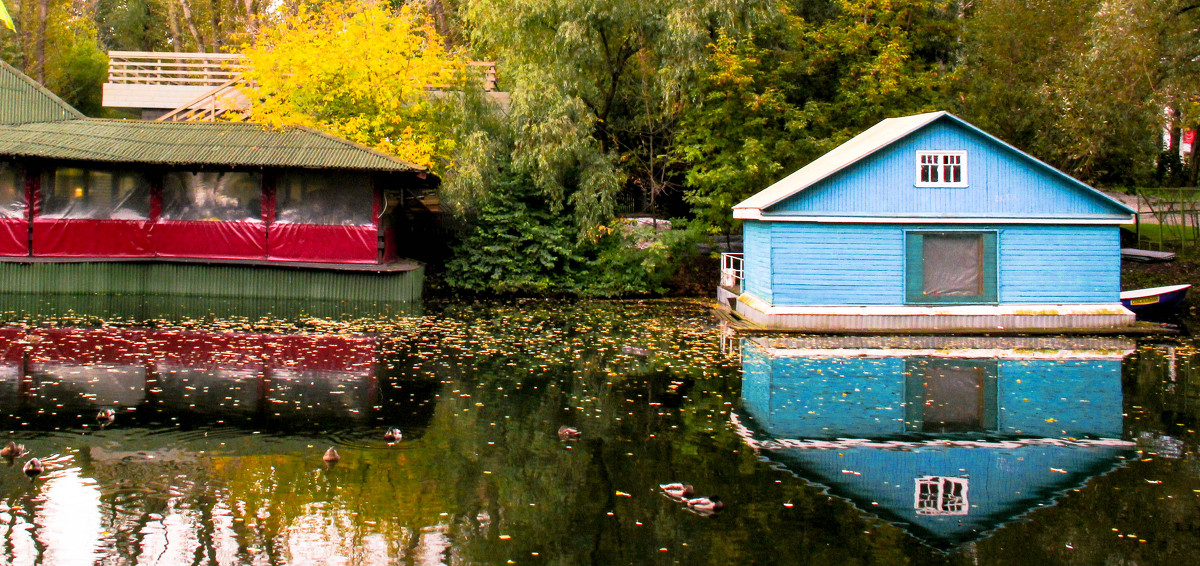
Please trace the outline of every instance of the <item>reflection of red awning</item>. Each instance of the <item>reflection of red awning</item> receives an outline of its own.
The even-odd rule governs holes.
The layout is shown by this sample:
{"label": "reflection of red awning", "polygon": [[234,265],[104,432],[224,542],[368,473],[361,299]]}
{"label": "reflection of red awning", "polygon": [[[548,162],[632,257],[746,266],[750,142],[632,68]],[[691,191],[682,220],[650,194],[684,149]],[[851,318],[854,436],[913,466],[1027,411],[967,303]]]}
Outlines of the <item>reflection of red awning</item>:
{"label": "reflection of red awning", "polygon": [[238,370],[271,370],[275,369],[337,371],[373,376],[377,351],[375,338],[313,335],[282,335],[243,333],[218,333],[195,331],[160,331],[137,329],[26,329],[11,327],[0,329],[0,349],[6,361],[19,361],[27,355],[30,362],[41,363],[140,365],[155,367]]}

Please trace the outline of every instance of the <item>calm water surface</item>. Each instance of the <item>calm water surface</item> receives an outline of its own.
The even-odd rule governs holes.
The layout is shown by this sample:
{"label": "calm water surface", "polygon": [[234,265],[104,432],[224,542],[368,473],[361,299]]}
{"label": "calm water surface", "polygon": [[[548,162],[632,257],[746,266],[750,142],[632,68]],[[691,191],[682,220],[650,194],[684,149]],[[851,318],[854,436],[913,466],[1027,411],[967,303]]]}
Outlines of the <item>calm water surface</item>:
{"label": "calm water surface", "polygon": [[[1197,462],[1200,357],[1191,341],[891,339],[885,338],[725,338],[704,305],[652,302],[427,305],[421,313],[345,305],[181,304],[165,299],[77,299],[69,303],[10,297],[0,301],[6,323],[0,330],[0,430],[30,453],[0,466],[0,564],[1056,564],[1148,564],[1193,561],[1200,551],[1200,466]],[[662,494],[658,485],[686,481],[701,495],[719,495],[727,507],[714,517],[700,516]],[[20,468],[32,456],[45,463],[46,473],[30,482]],[[102,427],[95,417],[100,408],[116,408],[116,422]],[[391,425],[403,430],[404,440],[389,446],[382,434]],[[563,442],[556,431],[563,425],[578,428],[581,438]],[[336,466],[321,460],[329,446],[342,455]]]}

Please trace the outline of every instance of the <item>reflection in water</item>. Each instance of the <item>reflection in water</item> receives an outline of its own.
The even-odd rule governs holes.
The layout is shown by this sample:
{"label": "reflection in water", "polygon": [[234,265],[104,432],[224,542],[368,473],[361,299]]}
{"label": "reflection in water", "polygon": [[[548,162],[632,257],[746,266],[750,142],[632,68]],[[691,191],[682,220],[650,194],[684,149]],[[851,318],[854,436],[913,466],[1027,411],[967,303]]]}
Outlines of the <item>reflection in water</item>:
{"label": "reflection in water", "polygon": [[1057,495],[1113,468],[1132,454],[1132,443],[1122,440],[1121,362],[1134,349],[1131,341],[1103,339],[877,338],[743,339],[743,406],[750,420],[732,417],[748,444],[763,455],[880,517],[903,524],[916,536],[939,547],[977,539],[1001,524],[1032,509],[1052,503]]}
{"label": "reflection in water", "polygon": [[[386,564],[393,555],[381,534],[362,531],[357,512],[331,504],[339,479],[296,459],[314,445],[312,434],[334,425],[348,444],[372,432],[381,418],[403,426],[416,438],[430,410],[412,410],[403,415],[381,412],[377,371],[381,364],[375,336],[253,334],[138,329],[0,328],[0,402],[9,410],[0,420],[29,446],[30,455],[13,461],[0,480],[0,564],[91,564],[111,552],[159,564],[254,564],[257,555],[288,556],[291,564]],[[278,495],[280,483],[319,496],[286,524],[270,524],[281,511],[270,494]],[[412,387],[407,404],[391,404],[392,411],[432,404],[432,385]],[[20,475],[20,465],[32,455],[46,464],[46,474],[34,483]],[[95,419],[101,408],[117,408],[117,422],[109,429]],[[272,540],[257,533],[277,529],[289,533],[285,540]],[[55,455],[46,451],[65,444],[71,448]],[[287,432],[264,439],[259,432]]]}

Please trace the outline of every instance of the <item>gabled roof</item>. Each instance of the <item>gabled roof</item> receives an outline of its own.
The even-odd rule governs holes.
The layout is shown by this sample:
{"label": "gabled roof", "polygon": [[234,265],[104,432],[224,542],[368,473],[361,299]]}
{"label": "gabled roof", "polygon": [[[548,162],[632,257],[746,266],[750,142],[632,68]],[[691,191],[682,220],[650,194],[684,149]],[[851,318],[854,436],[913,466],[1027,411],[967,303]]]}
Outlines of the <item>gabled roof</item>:
{"label": "gabled roof", "polygon": [[34,122],[44,122],[85,118],[82,114],[45,88],[5,62],[0,59],[0,124],[18,124]]}
{"label": "gabled roof", "polygon": [[0,126],[0,155],[109,162],[179,165],[252,166],[354,169],[378,171],[415,172],[423,168],[358,144],[308,128],[301,127],[273,128],[251,123],[215,122],[159,122],[132,120],[77,119],[73,120]]}
{"label": "gabled roof", "polygon": [[884,120],[765,189],[734,206],[735,217],[741,217],[736,211],[764,210],[808,188],[940,119],[947,119],[1019,155],[1070,184],[1087,191],[1132,215],[1134,210],[1091,187],[1006,143],[948,112],[940,111]]}
{"label": "gabled roof", "polygon": [[421,172],[424,168],[361,145],[306,127],[270,128],[261,124],[225,122],[165,122],[95,119],[86,117],[39,84],[5,62],[0,61],[0,155],[122,163],[177,165],[321,168],[400,172]]}

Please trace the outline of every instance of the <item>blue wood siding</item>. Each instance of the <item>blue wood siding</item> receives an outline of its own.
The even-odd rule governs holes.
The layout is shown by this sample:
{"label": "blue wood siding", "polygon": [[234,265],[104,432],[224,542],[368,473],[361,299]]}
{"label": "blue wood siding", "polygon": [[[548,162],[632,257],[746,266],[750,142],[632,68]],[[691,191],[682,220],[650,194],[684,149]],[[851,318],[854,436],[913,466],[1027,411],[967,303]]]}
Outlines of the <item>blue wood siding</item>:
{"label": "blue wood siding", "polygon": [[[748,340],[743,343],[742,405],[760,429],[775,438],[806,439],[860,438],[883,439],[903,436],[913,428],[905,420],[914,412],[905,404],[925,398],[919,376],[915,383],[907,374],[921,373],[922,365],[932,363],[958,363],[985,367],[990,360],[884,357],[807,358],[801,357],[774,357]],[[1009,437],[1078,438],[1121,438],[1123,428],[1121,378],[1121,359],[1092,360],[997,360],[985,377],[996,381],[996,395],[983,412],[997,414],[994,428],[984,432]]]}
{"label": "blue wood siding", "polygon": [[898,305],[904,302],[904,244],[903,231],[895,225],[843,225],[776,222],[770,224],[772,249],[771,264],[773,305]]}
{"label": "blue wood siding", "polygon": [[1044,303],[1112,303],[1118,300],[1120,285],[1119,228],[1112,226],[1019,225],[1000,226],[847,224],[823,224],[788,222],[746,222],[746,291],[775,305],[902,305],[905,301],[905,258],[904,235],[906,230],[998,230],[998,300],[1001,304]]}
{"label": "blue wood siding", "polygon": [[1114,303],[1119,300],[1120,286],[1120,255],[1119,228],[1112,226],[1008,226],[1000,232],[999,299],[1001,303]]}
{"label": "blue wood siding", "polygon": [[1121,438],[1123,431],[1121,376],[1121,360],[1007,360],[1000,363],[997,400],[999,406],[998,427],[1001,434],[1054,438],[1061,437],[1082,438],[1086,437]]}
{"label": "blue wood siding", "polygon": [[[830,491],[887,520],[903,522],[917,537],[939,544],[952,544],[974,539],[1031,509],[1051,503],[1064,491],[1083,485],[1091,477],[1105,473],[1137,453],[1121,446],[1068,446],[1034,445],[1017,447],[997,447],[947,448],[934,446],[905,451],[874,447],[823,450],[784,449],[763,453],[768,459],[781,463],[805,479],[829,487]],[[967,501],[970,506],[968,515],[920,515],[914,508],[915,479],[925,476],[969,478]]]}
{"label": "blue wood siding", "polygon": [[743,285],[743,291],[770,303],[773,302],[771,256],[772,252],[771,223],[752,221],[745,221],[743,225],[744,280]]}
{"label": "blue wood siding", "polygon": [[743,373],[742,396],[743,406],[759,427],[775,438],[813,439],[854,438],[874,438],[903,435],[905,431],[905,397],[904,360],[900,358],[771,358],[761,349],[751,346],[743,348]]}
{"label": "blue wood siding", "polygon": [[[796,213],[816,215],[865,215],[874,216],[927,215],[989,217],[1041,217],[1064,218],[1092,217],[1127,213],[1091,191],[1071,182],[1023,155],[943,118],[768,209],[766,213]],[[964,150],[968,152],[968,188],[916,188],[915,153],[919,150]]]}
{"label": "blue wood siding", "polygon": [[[995,444],[972,447],[952,447],[930,444],[899,450],[885,447],[793,448],[762,450],[762,455],[785,466],[806,479],[828,486],[833,492],[886,519],[903,521],[918,536],[934,542],[958,542],[976,537],[1033,508],[1052,502],[1063,490],[1082,485],[1088,478],[1108,471],[1135,452],[1123,446],[1083,446],[1046,443],[1021,446]],[[773,357],[749,340],[743,340],[742,406],[758,429],[774,439],[823,440],[858,438],[882,441],[906,437],[904,400],[912,396],[905,388],[917,383],[904,374],[924,358],[829,358]],[[1122,424],[1121,360],[997,360],[995,368],[997,417],[996,429],[965,438],[1121,438]],[[969,514],[953,516],[920,515],[914,510],[915,480],[924,476],[969,478]],[[990,361],[967,359],[963,363]]]}

